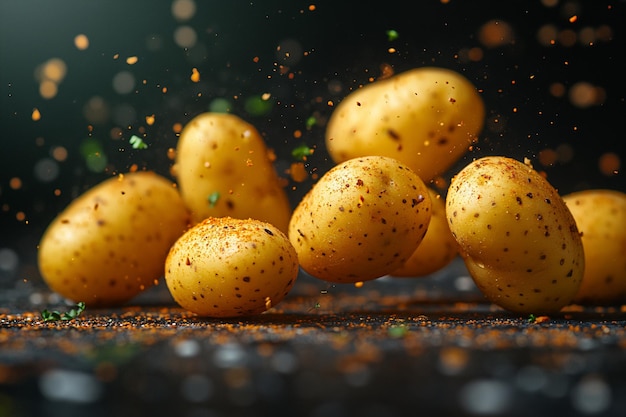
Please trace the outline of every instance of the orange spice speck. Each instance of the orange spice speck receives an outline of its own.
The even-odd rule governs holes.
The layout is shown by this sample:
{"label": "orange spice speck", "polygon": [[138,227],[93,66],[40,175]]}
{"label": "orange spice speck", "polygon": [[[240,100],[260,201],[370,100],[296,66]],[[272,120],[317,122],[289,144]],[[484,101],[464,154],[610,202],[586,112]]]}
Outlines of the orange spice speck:
{"label": "orange spice speck", "polygon": [[200,81],[200,74],[197,68],[193,68],[192,71],[190,78],[192,82],[196,83]]}

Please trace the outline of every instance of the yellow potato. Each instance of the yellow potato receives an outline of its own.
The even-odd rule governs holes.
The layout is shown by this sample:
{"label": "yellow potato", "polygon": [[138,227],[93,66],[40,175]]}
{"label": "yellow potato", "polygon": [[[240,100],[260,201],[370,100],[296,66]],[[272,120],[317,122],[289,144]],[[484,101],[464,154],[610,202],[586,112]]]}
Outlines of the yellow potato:
{"label": "yellow potato", "polygon": [[394,159],[380,156],[372,156],[349,160],[332,168],[322,177],[304,197],[294,211],[289,227],[289,237],[297,252],[301,267],[311,275],[323,280],[340,283],[350,283],[374,279],[390,273],[404,263],[424,238],[431,216],[431,201],[426,187],[421,179],[405,165]]}
{"label": "yellow potato", "polygon": [[574,301],[580,304],[593,304],[600,305],[623,304],[626,300],[626,194],[611,190],[591,189],[570,194],[563,197],[577,224],[578,228],[582,234],[582,241],[585,257],[585,271],[581,285]]}
{"label": "yellow potato", "polygon": [[406,262],[402,266],[391,273],[392,276],[401,277],[418,277],[428,275],[440,270],[449,264],[458,254],[458,247],[456,241],[449,228],[445,212],[445,202],[443,197],[433,190],[429,189],[429,193],[432,203],[431,219],[428,226],[428,230],[421,243]]}
{"label": "yellow potato", "polygon": [[441,68],[425,67],[404,72],[391,77],[365,86],[353,92],[343,99],[333,112],[328,123],[326,133],[326,147],[336,164],[352,158],[370,155],[381,155],[394,158],[406,164],[426,182],[445,172],[465,154],[482,129],[485,115],[484,104],[475,87],[459,73]]}
{"label": "yellow potato", "polygon": [[52,221],[41,238],[38,255],[38,265],[43,278],[50,288],[65,297],[76,302],[85,302],[87,306],[109,306],[124,303],[145,289],[155,284],[163,276],[163,265],[170,247],[188,226],[188,213],[177,190],[172,182],[152,172],[135,172],[108,179],[92,188],[76,199]]}
{"label": "yellow potato", "polygon": [[571,303],[580,285],[584,270],[584,256],[581,238],[572,215],[558,193],[546,180],[530,167],[519,161],[504,157],[494,156],[479,159],[469,164],[452,179],[447,195],[446,212],[450,228],[460,247],[460,252],[470,273],[478,287],[490,301],[513,312],[533,314],[558,312],[561,308]]}
{"label": "yellow potato", "polygon": [[298,264],[296,252],[287,237],[276,227],[268,223],[251,219],[234,219],[229,217],[215,218],[210,217],[197,224],[184,234],[172,247],[165,263],[165,279],[171,294],[182,307],[201,316],[212,317],[225,317],[246,316],[259,314],[278,304],[288,293],[294,284],[298,273]]}
{"label": "yellow potato", "polygon": [[289,200],[269,157],[269,153],[261,136],[253,126],[235,115],[219,113],[203,113],[192,119],[184,128],[177,144],[176,161],[173,171],[177,179],[183,199],[191,211],[193,223],[197,223],[208,217],[218,217],[227,216],[244,219],[252,218],[270,222],[286,233],[291,211]]}

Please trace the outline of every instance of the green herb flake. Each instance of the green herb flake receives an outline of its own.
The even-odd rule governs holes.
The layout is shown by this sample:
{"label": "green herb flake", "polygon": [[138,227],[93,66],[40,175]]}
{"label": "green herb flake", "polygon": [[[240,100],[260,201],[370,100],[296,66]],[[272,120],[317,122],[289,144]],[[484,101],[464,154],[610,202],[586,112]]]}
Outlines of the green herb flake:
{"label": "green herb flake", "polygon": [[534,323],[536,320],[536,316],[533,314],[529,314],[528,319],[527,319],[529,323]]}
{"label": "green herb flake", "polygon": [[305,160],[306,158],[307,157],[313,153],[313,151],[310,147],[305,144],[302,145],[297,147],[293,149],[291,154],[293,158],[299,161]]}
{"label": "green herb flake", "polygon": [[403,338],[408,333],[408,329],[406,325],[391,325],[393,326],[389,327],[388,332],[389,337],[394,338]]}
{"label": "green herb flake", "polygon": [[308,117],[305,123],[306,129],[309,130],[314,126],[317,124],[317,119],[313,116],[309,116],[311,117]]}
{"label": "green herb flake", "polygon": [[386,33],[388,40],[389,41],[393,41],[399,38],[399,33],[395,30],[387,30]]}
{"label": "green herb flake", "polygon": [[220,193],[217,191],[216,191],[212,193],[207,197],[208,202],[210,207],[215,207],[220,197]]}
{"label": "green herb flake", "polygon": [[136,135],[132,135],[129,140],[129,143],[132,145],[133,149],[146,149],[148,148],[148,144],[144,142],[144,140],[140,137]]}
{"label": "green herb flake", "polygon": [[44,322],[53,321],[67,321],[72,320],[78,317],[84,311],[86,306],[84,302],[78,302],[73,308],[66,312],[62,313],[56,310],[52,311],[45,309],[40,313]]}

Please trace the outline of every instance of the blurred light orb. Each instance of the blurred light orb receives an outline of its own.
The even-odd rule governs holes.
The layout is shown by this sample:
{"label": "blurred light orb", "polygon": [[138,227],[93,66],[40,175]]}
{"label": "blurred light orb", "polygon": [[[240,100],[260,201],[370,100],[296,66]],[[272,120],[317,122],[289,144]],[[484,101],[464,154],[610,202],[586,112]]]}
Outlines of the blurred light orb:
{"label": "blurred light orb", "polygon": [[0,248],[0,270],[8,272],[12,272],[16,270],[19,264],[19,258],[16,252],[9,248]]}
{"label": "blurred light orb", "polygon": [[133,106],[129,104],[124,103],[114,107],[112,114],[112,118],[114,123],[118,126],[124,127],[132,125],[137,119],[137,114],[136,110]]}
{"label": "blurred light orb", "polygon": [[110,114],[110,110],[108,105],[102,97],[98,96],[93,96],[86,102],[83,108],[83,115],[87,121],[91,124],[101,124],[106,122],[109,118]]}
{"label": "blurred light orb", "polygon": [[82,50],[86,50],[89,46],[89,41],[88,37],[84,34],[78,34],[74,39],[74,44],[77,49]]}
{"label": "blurred light orb", "polygon": [[43,158],[35,163],[34,168],[34,175],[36,179],[40,181],[45,183],[54,181],[58,177],[60,169],[58,163],[54,159],[50,158]]}
{"label": "blurred light orb", "polygon": [[494,48],[504,46],[512,43],[514,39],[514,34],[511,25],[501,20],[490,20],[481,26],[479,30],[478,37],[479,41],[487,48]]}
{"label": "blurred light orb", "polygon": [[194,0],[173,0],[171,8],[171,12],[174,18],[179,21],[185,21],[191,19],[195,15],[196,11],[196,4]]}
{"label": "blurred light orb", "polygon": [[182,48],[191,48],[196,44],[197,40],[197,36],[196,32],[192,27],[188,26],[179,26],[174,32],[174,40],[177,45]]}
{"label": "blurred light orb", "polygon": [[209,105],[209,111],[213,112],[222,113],[227,113],[232,110],[232,105],[230,101],[226,99],[222,98],[215,98],[217,99],[213,99]]}
{"label": "blurred light orb", "polygon": [[119,71],[113,78],[112,82],[113,88],[117,94],[127,94],[133,91],[135,87],[135,77],[131,72],[127,71]]}
{"label": "blurred light orb", "polygon": [[291,39],[285,39],[279,43],[275,55],[277,60],[281,63],[285,65],[292,66],[298,63],[302,59],[303,55],[303,49],[301,45],[298,41]]}

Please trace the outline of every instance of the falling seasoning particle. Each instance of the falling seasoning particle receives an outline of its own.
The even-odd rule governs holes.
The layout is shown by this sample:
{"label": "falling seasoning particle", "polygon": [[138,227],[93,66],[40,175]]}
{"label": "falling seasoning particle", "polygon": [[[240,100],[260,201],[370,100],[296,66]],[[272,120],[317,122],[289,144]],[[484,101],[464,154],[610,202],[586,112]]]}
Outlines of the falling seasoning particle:
{"label": "falling seasoning particle", "polygon": [[395,30],[387,30],[386,33],[388,41],[393,41],[399,38],[399,33]]}
{"label": "falling seasoning particle", "polygon": [[133,149],[147,149],[149,145],[145,143],[142,138],[136,135],[132,135],[130,139],[129,138],[129,143],[132,145]]}
{"label": "falling seasoning particle", "polygon": [[196,83],[200,81],[200,74],[197,68],[193,68],[192,71],[190,78],[192,82]]}
{"label": "falling seasoning particle", "polygon": [[306,160],[307,157],[313,153],[313,151],[310,147],[305,144],[303,144],[293,149],[291,154],[293,158],[299,161]]}
{"label": "falling seasoning particle", "polygon": [[217,190],[209,195],[207,199],[210,207],[215,207],[220,197],[220,194]]}
{"label": "falling seasoning particle", "polygon": [[138,57],[136,56],[131,56],[126,59],[126,63],[129,65],[133,65],[137,63],[138,61]]}
{"label": "falling seasoning particle", "polygon": [[40,111],[36,108],[34,108],[32,113],[31,116],[32,120],[34,121],[38,121],[41,119],[41,115]]}
{"label": "falling seasoning particle", "polygon": [[153,114],[145,117],[146,123],[151,126],[155,123],[155,115]]}

